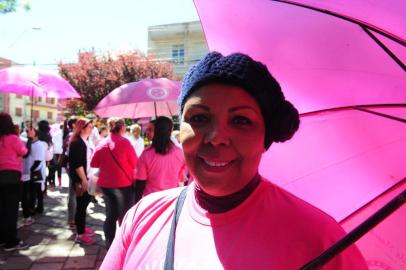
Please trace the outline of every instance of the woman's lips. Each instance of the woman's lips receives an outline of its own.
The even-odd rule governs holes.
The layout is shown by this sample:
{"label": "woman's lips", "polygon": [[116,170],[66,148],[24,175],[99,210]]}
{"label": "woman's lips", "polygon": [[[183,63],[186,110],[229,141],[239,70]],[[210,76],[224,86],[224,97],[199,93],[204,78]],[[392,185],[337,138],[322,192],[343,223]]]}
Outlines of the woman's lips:
{"label": "woman's lips", "polygon": [[211,160],[209,160],[204,158],[200,158],[202,166],[205,170],[209,172],[213,172],[217,173],[219,172],[223,172],[230,168],[233,165],[234,161],[234,160],[227,161],[223,161],[215,160],[217,161]]}

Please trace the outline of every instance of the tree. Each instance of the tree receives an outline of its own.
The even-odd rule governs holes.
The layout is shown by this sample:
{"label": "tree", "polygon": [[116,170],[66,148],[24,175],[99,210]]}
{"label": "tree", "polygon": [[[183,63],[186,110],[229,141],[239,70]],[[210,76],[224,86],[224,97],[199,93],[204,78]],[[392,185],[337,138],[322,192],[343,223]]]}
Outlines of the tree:
{"label": "tree", "polygon": [[157,78],[162,77],[173,78],[173,65],[166,62],[161,62],[146,56],[140,52],[135,51],[115,56],[110,54],[105,56],[97,56],[92,52],[85,52],[79,53],[79,62],[74,64],[59,64],[59,71],[62,76],[69,81],[74,88],[78,91],[81,96],[81,102],[75,102],[69,101],[65,103],[70,114],[82,113],[90,111],[96,106],[99,101],[114,89],[126,83],[138,81],[145,78]]}
{"label": "tree", "polygon": [[[0,0],[0,14],[10,13],[11,12],[15,12],[17,8],[18,4],[19,5],[17,0]],[[30,5],[27,3],[25,3],[21,6],[26,10],[30,10]]]}

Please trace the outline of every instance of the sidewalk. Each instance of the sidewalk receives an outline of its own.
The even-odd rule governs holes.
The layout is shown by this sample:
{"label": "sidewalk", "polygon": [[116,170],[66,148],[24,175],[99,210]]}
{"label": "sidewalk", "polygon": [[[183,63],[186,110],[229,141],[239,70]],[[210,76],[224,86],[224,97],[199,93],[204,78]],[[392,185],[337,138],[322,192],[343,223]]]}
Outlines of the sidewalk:
{"label": "sidewalk", "polygon": [[87,269],[98,269],[106,253],[104,242],[103,225],[105,214],[104,203],[102,198],[97,198],[99,204],[94,204],[91,202],[88,208],[87,226],[96,232],[96,235],[92,237],[98,242],[94,245],[90,246],[82,246],[74,242],[75,231],[70,229],[67,225],[67,180],[65,174],[62,190],[48,191],[44,199],[44,214],[35,216],[35,222],[29,226],[23,226],[22,214],[20,210],[18,223],[21,228],[18,231],[18,236],[30,246],[25,250],[6,252],[0,247],[0,269],[28,269],[32,270]]}

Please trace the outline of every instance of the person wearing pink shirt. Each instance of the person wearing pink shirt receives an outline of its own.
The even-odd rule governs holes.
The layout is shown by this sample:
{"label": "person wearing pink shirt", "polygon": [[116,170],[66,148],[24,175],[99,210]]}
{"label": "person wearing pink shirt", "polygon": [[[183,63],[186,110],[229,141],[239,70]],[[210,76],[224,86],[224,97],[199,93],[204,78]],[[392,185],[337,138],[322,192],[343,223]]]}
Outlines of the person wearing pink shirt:
{"label": "person wearing pink shirt", "polygon": [[[286,100],[278,83],[263,64],[244,54],[238,53],[224,56],[217,52],[210,52],[185,75],[178,101],[181,113],[180,139],[187,166],[195,181],[186,188],[179,188],[151,194],[145,197],[128,212],[100,269],[163,269],[167,270],[198,269],[216,270],[271,269],[298,270],[346,234],[339,224],[330,216],[259,175],[258,169],[262,154],[274,143],[288,141],[299,128],[299,115],[294,106]],[[320,268],[326,270],[367,269],[365,261],[355,245],[351,246]]]}
{"label": "person wearing pink shirt", "polygon": [[109,248],[114,238],[116,230],[116,226],[117,220],[120,224],[125,214],[134,204],[134,198],[133,187],[135,179],[134,172],[137,161],[136,153],[129,140],[123,136],[126,131],[126,126],[124,120],[119,118],[111,118],[107,121],[110,128],[110,136],[99,143],[93,156],[91,161],[90,166],[94,168],[99,168],[99,172],[98,185],[101,189],[103,193],[106,206],[106,217],[103,228],[106,240],[106,248]]}
{"label": "person wearing pink shirt", "polygon": [[[22,166],[22,157],[27,154],[27,149],[16,133],[12,119],[9,114],[2,112],[4,113],[0,113],[0,246],[4,246],[4,251],[11,251],[25,248],[29,246],[17,237],[17,229],[18,207],[19,207]],[[27,136],[32,137],[32,130]],[[32,138],[28,140],[31,143]]]}
{"label": "person wearing pink shirt", "polygon": [[136,198],[136,202],[143,196],[145,196],[151,193],[177,187],[184,181],[184,174],[185,164],[183,154],[180,148],[175,146],[171,140],[171,134],[173,127],[172,120],[164,116],[158,116],[154,122],[154,135],[151,146],[144,150],[140,157],[137,165]]}

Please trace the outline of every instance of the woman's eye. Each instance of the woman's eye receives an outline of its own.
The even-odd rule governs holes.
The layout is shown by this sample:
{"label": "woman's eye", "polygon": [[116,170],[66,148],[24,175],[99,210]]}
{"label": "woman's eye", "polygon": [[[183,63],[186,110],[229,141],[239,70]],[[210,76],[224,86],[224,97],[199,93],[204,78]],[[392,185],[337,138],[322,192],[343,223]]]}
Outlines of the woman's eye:
{"label": "woman's eye", "polygon": [[238,125],[249,125],[251,124],[251,120],[249,118],[242,116],[237,116],[232,119],[233,124]]}
{"label": "woman's eye", "polygon": [[202,114],[196,114],[198,115],[194,115],[189,118],[189,122],[192,124],[199,124],[206,123],[208,121],[208,117]]}

